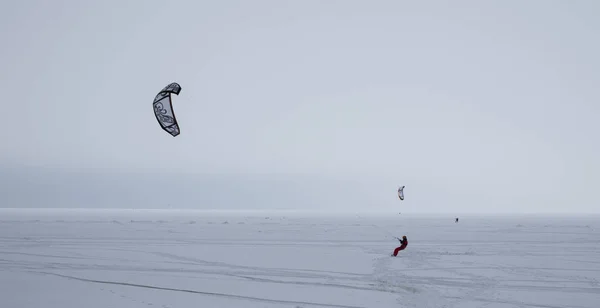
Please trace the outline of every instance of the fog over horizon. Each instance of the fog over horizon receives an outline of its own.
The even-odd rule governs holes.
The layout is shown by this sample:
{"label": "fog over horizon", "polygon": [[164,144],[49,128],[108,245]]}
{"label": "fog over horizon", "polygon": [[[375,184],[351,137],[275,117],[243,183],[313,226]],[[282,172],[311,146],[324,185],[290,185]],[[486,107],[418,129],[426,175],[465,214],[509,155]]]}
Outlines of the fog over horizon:
{"label": "fog over horizon", "polygon": [[[0,131],[0,208],[174,208],[197,209],[303,209],[429,213],[600,213],[595,189],[600,186],[600,90],[600,38],[600,2],[522,1],[483,2],[479,1],[427,2],[393,1],[169,1],[102,1],[94,2],[35,0],[3,3],[0,12],[0,71],[4,130]],[[183,89],[173,103],[182,134],[174,138],[160,128],[150,106],[155,95],[170,82],[178,82]],[[396,188],[406,185],[404,202],[397,199]]]}

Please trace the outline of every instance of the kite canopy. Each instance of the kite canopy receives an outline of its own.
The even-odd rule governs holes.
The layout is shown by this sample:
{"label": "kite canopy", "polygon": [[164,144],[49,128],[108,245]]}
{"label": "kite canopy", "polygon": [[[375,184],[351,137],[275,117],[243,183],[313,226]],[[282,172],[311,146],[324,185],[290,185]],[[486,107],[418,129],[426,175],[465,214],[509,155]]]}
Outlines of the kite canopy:
{"label": "kite canopy", "polygon": [[177,83],[173,82],[160,91],[156,96],[153,103],[154,111],[156,117],[163,130],[164,130],[170,134],[174,137],[180,134],[180,129],[173,110],[171,94],[179,95],[181,90],[181,86]]}
{"label": "kite canopy", "polygon": [[403,190],[405,186],[401,186],[398,190],[398,196],[400,200],[404,200],[404,195]]}

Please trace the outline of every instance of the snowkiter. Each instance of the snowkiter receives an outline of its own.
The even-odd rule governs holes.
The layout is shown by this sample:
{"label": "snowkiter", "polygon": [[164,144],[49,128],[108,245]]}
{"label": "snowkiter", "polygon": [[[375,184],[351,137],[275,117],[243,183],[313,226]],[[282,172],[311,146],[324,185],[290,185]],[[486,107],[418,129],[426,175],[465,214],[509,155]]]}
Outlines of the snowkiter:
{"label": "snowkiter", "polygon": [[399,247],[395,248],[394,252],[393,252],[392,256],[397,256],[398,252],[405,249],[406,248],[408,243],[407,238],[405,235],[401,238],[403,239],[397,239],[400,241],[401,245]]}

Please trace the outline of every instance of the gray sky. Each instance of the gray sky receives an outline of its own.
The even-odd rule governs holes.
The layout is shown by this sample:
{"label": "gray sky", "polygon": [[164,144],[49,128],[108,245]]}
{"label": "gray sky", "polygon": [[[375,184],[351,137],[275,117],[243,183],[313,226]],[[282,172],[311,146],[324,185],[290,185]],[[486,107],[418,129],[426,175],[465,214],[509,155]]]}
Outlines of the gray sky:
{"label": "gray sky", "polygon": [[[23,1],[4,1],[0,8],[0,73],[4,116],[0,147],[2,207],[68,207],[335,208],[415,212],[599,212],[595,192],[600,183],[599,143],[600,85],[600,1],[262,1],[113,1]],[[181,84],[182,92],[173,102],[182,133],[175,139],[160,129],[150,106],[156,93],[173,80]],[[397,185],[406,185],[406,200],[400,203],[396,196]]]}

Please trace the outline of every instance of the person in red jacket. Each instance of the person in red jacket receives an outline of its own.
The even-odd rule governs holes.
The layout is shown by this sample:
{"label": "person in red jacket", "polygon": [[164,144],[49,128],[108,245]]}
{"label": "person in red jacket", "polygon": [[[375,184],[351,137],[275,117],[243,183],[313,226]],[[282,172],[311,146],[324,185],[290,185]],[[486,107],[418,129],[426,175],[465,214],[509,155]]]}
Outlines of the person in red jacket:
{"label": "person in red jacket", "polygon": [[397,239],[399,240],[401,244],[399,247],[395,248],[394,252],[393,252],[392,256],[397,256],[398,252],[405,249],[406,248],[408,244],[407,238],[405,235],[401,238],[403,239]]}

